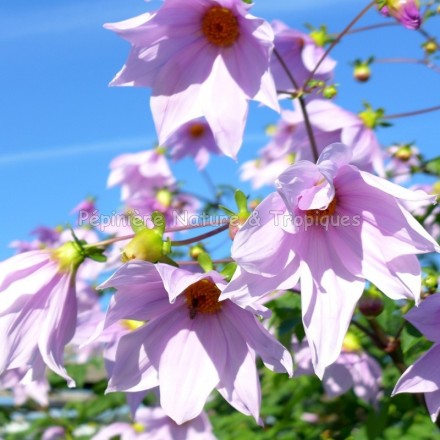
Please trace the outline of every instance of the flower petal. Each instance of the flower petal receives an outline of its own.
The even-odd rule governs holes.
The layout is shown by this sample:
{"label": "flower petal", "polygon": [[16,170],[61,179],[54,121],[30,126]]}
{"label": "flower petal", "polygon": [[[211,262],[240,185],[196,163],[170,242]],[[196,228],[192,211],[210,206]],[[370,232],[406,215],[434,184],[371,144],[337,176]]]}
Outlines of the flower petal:
{"label": "flower petal", "polygon": [[253,416],[259,424],[259,413],[261,401],[261,393],[259,379],[255,363],[255,353],[249,349],[244,339],[238,336],[234,327],[230,326],[228,320],[224,318],[224,313],[220,319],[224,321],[223,327],[228,347],[226,354],[226,367],[217,388],[224,398],[236,409],[244,414]]}
{"label": "flower petal", "polygon": [[282,345],[262,326],[251,312],[242,309],[230,302],[223,305],[226,310],[224,310],[225,317],[229,320],[230,324],[236,328],[238,333],[242,335],[248,344],[262,359],[267,368],[273,371],[282,372],[286,372],[290,378],[293,374],[293,364],[291,355],[286,348]]}
{"label": "flower petal", "polygon": [[440,344],[438,343],[433,346],[422,356],[402,374],[395,387],[392,393],[392,395],[398,394],[403,392],[416,393],[428,393],[438,391],[440,385],[439,381],[438,366],[440,362]]}
{"label": "flower petal", "polygon": [[160,357],[159,370],[161,406],[164,410],[176,423],[181,424],[196,417],[200,414],[207,399],[212,390],[218,385],[225,360],[226,346],[225,337],[217,316],[199,314],[195,319],[191,320],[186,308],[182,307],[179,311],[173,311],[173,319],[179,322],[180,330],[169,336],[166,341],[162,340],[164,348]]}

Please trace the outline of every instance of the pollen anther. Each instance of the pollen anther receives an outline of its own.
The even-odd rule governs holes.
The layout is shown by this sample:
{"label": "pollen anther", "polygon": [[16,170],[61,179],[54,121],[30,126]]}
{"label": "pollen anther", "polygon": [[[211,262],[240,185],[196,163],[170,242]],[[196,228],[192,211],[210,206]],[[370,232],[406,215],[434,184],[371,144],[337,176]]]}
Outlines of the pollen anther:
{"label": "pollen anther", "polygon": [[202,19],[202,31],[209,42],[217,46],[224,47],[230,46],[236,42],[240,35],[239,28],[239,23],[237,18],[232,11],[227,8],[218,6],[214,6],[205,13]]}
{"label": "pollen anther", "polygon": [[217,301],[221,293],[221,292],[211,279],[207,278],[198,281],[187,288],[184,292],[187,306],[189,310],[190,319],[194,319],[198,313],[207,314],[212,314],[221,310],[222,306],[222,302]]}

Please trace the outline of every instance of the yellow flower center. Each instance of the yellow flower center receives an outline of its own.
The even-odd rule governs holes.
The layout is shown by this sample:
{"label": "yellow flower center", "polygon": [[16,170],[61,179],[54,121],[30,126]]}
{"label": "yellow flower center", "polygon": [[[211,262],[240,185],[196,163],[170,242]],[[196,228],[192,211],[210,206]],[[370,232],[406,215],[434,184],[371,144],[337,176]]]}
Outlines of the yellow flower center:
{"label": "yellow flower center", "polygon": [[327,208],[323,210],[317,209],[307,210],[306,212],[306,216],[315,220],[315,221],[319,221],[323,218],[333,215],[335,211],[337,203],[336,201],[336,197],[333,198],[333,199],[327,207]]}
{"label": "yellow flower center", "polygon": [[190,319],[194,319],[198,313],[211,314],[215,313],[221,310],[222,306],[222,303],[218,301],[221,292],[211,279],[202,279],[191,285],[184,291],[187,306],[189,310]]}
{"label": "yellow flower center", "polygon": [[214,6],[206,12],[202,19],[202,31],[209,42],[217,46],[224,47],[230,46],[236,42],[240,35],[239,28],[239,24],[236,16],[232,12],[232,11],[226,8],[218,6]]}
{"label": "yellow flower center", "polygon": [[131,320],[122,320],[122,322],[121,322],[123,326],[130,330],[135,330],[145,324],[143,321]]}
{"label": "yellow flower center", "polygon": [[191,137],[196,138],[196,139],[202,137],[205,132],[205,127],[203,124],[199,123],[193,123],[189,128],[189,133]]}
{"label": "yellow flower center", "polygon": [[141,423],[135,422],[132,426],[135,432],[137,433],[141,433],[145,432],[145,425],[144,427]]}

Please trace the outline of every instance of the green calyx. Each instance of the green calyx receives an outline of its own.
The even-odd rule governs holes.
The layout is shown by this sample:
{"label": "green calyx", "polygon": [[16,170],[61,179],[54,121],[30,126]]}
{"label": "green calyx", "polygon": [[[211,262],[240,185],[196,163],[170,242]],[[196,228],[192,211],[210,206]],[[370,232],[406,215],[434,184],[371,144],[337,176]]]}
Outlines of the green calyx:
{"label": "green calyx", "polygon": [[398,148],[398,150],[393,154],[395,155],[393,156],[402,161],[407,161],[411,158],[413,154],[411,149],[411,145],[403,145]]}
{"label": "green calyx", "polygon": [[380,108],[374,110],[369,103],[364,102],[365,110],[359,113],[358,115],[365,125],[369,128],[373,129],[379,126],[384,126],[382,127],[390,126],[391,124],[383,120],[385,113],[384,109]]}
{"label": "green calyx", "polygon": [[325,86],[322,90],[322,93],[323,97],[327,99],[331,99],[335,96],[336,96],[338,92],[336,84],[331,84],[333,85],[329,85]]}
{"label": "green calyx", "polygon": [[80,242],[76,241],[71,241],[64,244],[58,248],[52,251],[52,259],[58,262],[60,272],[74,272],[78,269],[81,264],[85,259],[87,255]]}
{"label": "green calyx", "polygon": [[333,37],[331,37],[328,33],[326,25],[322,25],[318,28],[314,28],[314,27],[310,25],[306,25],[310,30],[309,36],[310,36],[317,46],[323,47],[327,44],[332,42],[333,41]]}
{"label": "green calyx", "polygon": [[165,229],[165,219],[162,213],[155,211],[151,217],[154,225],[151,229],[146,226],[139,217],[134,216],[132,213],[129,213],[131,225],[135,235],[131,241],[123,248],[121,259],[124,263],[130,260],[141,260],[155,263],[160,261],[170,263],[172,260],[166,256],[171,252],[171,245],[169,240],[164,241],[163,236]]}

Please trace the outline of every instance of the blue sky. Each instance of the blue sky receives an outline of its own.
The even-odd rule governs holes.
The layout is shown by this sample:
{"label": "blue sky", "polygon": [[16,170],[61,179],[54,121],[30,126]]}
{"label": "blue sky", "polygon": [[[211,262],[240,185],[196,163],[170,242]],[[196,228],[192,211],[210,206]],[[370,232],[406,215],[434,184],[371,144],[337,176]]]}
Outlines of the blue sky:
{"label": "blue sky", "polygon": [[[110,212],[119,206],[119,190],[105,190],[109,162],[114,156],[151,147],[156,139],[148,103],[148,90],[131,88],[109,88],[107,84],[124,63],[130,45],[102,27],[103,23],[121,20],[158,7],[160,1],[124,0],[2,0],[0,7],[0,51],[2,55],[2,67],[0,71],[0,192],[2,210],[0,218],[0,260],[12,255],[7,246],[14,239],[29,239],[29,231],[42,224],[53,226],[71,221],[69,210],[87,195],[97,195],[101,212]],[[336,102],[353,111],[361,110],[361,100],[368,100],[374,107],[383,106],[390,114],[439,104],[439,75],[419,65],[387,64],[375,66],[372,79],[368,84],[357,84],[351,78],[350,61],[372,55],[379,57],[420,57],[420,44],[424,41],[419,35],[398,26],[347,37],[335,50],[332,56],[338,60],[335,79],[340,85],[340,92]],[[334,33],[341,30],[367,2],[362,0],[256,0],[252,13],[268,20],[280,18],[291,26],[302,29],[307,21],[317,26],[325,22]],[[438,127],[440,113],[396,121],[395,127],[379,131],[379,138],[385,145],[394,141],[416,141],[420,149],[428,155],[438,154]],[[240,163],[252,157],[254,152],[266,143],[263,128],[268,122],[276,122],[276,114],[252,105],[244,145],[239,157]],[[217,183],[231,183],[249,191],[248,184],[239,184],[237,164],[225,157],[211,162],[208,169]],[[206,185],[191,162],[187,160],[174,166],[177,175],[188,184],[188,189],[202,190]],[[375,11],[371,11],[359,25],[364,25],[384,21]],[[428,29],[438,26],[438,19],[434,19]]]}

